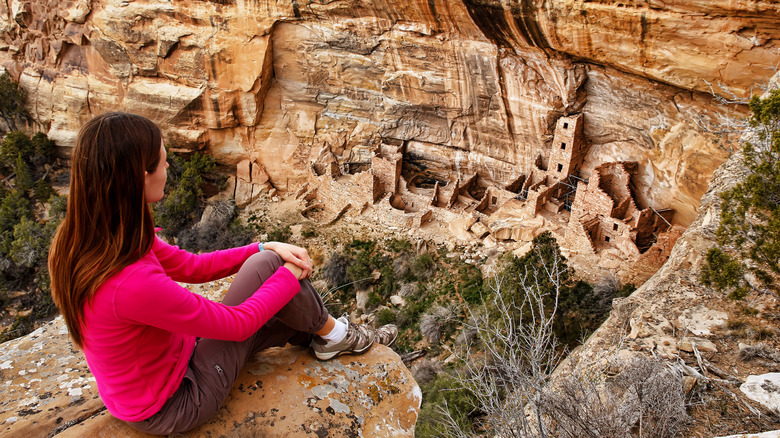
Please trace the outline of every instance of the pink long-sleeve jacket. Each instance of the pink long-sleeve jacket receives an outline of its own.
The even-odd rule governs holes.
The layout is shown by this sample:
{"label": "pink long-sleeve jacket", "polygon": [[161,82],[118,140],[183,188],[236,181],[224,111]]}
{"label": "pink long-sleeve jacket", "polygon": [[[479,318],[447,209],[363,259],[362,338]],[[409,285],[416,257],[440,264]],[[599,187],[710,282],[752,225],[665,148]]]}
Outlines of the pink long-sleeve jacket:
{"label": "pink long-sleeve jacket", "polygon": [[85,306],[84,331],[84,352],[90,369],[96,379],[99,393],[108,410],[117,418],[128,421],[142,421],[159,411],[167,400],[180,386],[198,337],[241,342],[254,333],[300,291],[300,285],[296,277],[286,268],[280,268],[252,296],[239,306],[232,307],[210,301],[180,286],[176,281],[195,283],[206,282],[236,273],[246,259],[259,250],[257,244],[195,256],[157,238],[151,251],[109,279],[99,287],[92,301]]}

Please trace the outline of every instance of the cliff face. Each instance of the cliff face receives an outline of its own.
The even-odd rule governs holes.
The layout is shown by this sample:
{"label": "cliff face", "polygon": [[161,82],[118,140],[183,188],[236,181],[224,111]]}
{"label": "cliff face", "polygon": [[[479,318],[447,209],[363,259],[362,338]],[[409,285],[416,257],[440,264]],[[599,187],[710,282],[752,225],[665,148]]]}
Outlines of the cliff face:
{"label": "cliff face", "polygon": [[563,114],[585,114],[584,134],[591,145],[582,169],[586,174],[604,161],[635,160],[640,165],[634,183],[639,204],[674,208],[676,222],[685,226],[692,221],[711,174],[727,155],[694,120],[711,121],[727,110],[710,97],[708,83],[722,83],[742,97],[779,62],[780,7],[775,2],[687,1],[608,2],[604,1],[478,0],[281,2],[252,0],[218,1],[32,0],[0,0],[0,62],[28,90],[35,122],[62,146],[72,146],[79,126],[93,115],[117,109],[148,115],[165,129],[167,141],[175,147],[207,150],[223,163],[234,164],[247,157],[265,166],[273,186],[283,191],[297,190],[309,177],[312,162],[330,153],[341,163],[365,163],[382,141],[403,142],[407,156],[405,173],[420,173],[445,185],[477,173],[486,184],[506,185],[548,158],[556,120]]}
{"label": "cliff face", "polygon": [[[780,429],[777,414],[780,392],[774,380],[778,362],[777,321],[778,301],[776,296],[756,283],[748,298],[736,301],[700,282],[700,276],[709,249],[718,245],[716,235],[721,219],[721,195],[746,179],[748,172],[742,154],[734,154],[714,172],[707,191],[701,201],[701,212],[677,241],[666,263],[631,296],[614,300],[611,315],[588,339],[584,344],[573,351],[556,371],[557,379],[565,379],[576,367],[586,372],[589,377],[602,382],[619,370],[629,366],[632,358],[639,356],[661,360],[685,376],[685,390],[690,400],[705,392],[709,398],[701,407],[688,410],[693,418],[687,436],[710,436],[727,435],[739,430],[759,431]],[[775,75],[769,83],[771,89],[780,88],[780,75]]]}

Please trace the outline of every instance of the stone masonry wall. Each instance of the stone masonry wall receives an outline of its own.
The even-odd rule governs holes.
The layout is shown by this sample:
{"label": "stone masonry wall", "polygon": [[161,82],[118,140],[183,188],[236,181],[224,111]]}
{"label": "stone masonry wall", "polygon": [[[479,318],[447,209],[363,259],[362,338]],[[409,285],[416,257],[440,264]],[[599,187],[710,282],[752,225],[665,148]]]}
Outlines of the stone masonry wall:
{"label": "stone masonry wall", "polygon": [[556,127],[549,160],[548,171],[549,175],[558,180],[566,179],[571,174],[578,170],[583,161],[588,150],[586,142],[583,133],[583,129],[584,119],[582,114],[566,117],[560,117],[556,123]]}

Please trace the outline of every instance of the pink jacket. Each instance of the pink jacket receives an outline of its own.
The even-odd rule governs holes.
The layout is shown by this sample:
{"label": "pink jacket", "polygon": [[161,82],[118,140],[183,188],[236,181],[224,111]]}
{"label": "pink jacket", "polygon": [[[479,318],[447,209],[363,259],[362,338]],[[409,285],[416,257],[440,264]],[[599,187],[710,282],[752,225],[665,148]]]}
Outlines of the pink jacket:
{"label": "pink jacket", "polygon": [[85,306],[84,352],[90,369],[95,377],[100,395],[108,410],[119,419],[134,422],[144,420],[159,411],[170,396],[179,388],[198,337],[235,341],[243,341],[254,333],[300,291],[300,283],[287,268],[278,269],[252,296],[239,306],[231,307],[210,301],[178,285],[176,281],[195,283],[211,281],[236,273],[246,259],[259,250],[256,244],[196,256],[157,238],[151,251],[109,279],[99,287],[92,301]]}

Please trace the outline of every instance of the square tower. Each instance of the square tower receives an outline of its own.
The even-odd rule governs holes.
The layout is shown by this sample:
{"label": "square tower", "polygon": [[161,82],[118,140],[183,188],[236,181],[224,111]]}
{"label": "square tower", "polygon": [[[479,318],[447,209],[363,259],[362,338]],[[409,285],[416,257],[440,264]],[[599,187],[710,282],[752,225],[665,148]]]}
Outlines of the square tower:
{"label": "square tower", "polygon": [[583,133],[583,114],[567,116],[560,117],[557,121],[549,161],[547,173],[553,180],[560,181],[566,179],[568,176],[577,171],[584,159],[587,152],[587,145]]}

